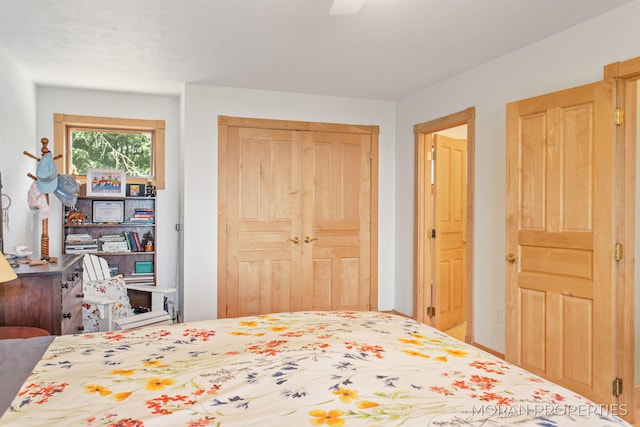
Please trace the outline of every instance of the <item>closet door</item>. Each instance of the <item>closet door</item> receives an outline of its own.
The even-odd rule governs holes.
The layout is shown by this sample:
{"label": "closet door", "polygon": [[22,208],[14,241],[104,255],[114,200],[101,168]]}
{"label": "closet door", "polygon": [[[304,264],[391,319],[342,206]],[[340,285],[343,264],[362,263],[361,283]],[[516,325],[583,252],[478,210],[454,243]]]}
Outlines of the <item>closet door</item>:
{"label": "closet door", "polygon": [[301,227],[301,133],[296,131],[230,127],[228,131],[227,158],[227,223],[225,227],[227,260],[226,271],[226,281],[219,284],[225,288],[222,294],[226,296],[225,313],[219,313],[219,317],[232,317],[293,310],[299,310],[301,269],[300,262],[301,240],[299,234]]}
{"label": "closet door", "polygon": [[219,156],[218,289],[218,317],[229,317],[303,310],[365,310],[377,308],[376,220],[377,190],[377,127],[219,117]]}
{"label": "closet door", "polygon": [[370,266],[371,235],[370,231],[371,213],[371,169],[370,164],[371,136],[362,134],[317,131],[304,133],[303,187],[303,266],[303,310],[368,310],[370,306]]}

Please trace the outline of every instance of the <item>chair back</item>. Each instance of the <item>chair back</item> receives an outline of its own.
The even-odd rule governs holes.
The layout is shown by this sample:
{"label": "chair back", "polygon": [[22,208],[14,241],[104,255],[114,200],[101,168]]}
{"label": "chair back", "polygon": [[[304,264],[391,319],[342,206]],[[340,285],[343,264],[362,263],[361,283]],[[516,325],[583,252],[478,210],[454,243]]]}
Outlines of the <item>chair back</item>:
{"label": "chair back", "polygon": [[89,254],[85,254],[83,260],[84,279],[86,280],[93,281],[107,279],[111,277],[110,269],[106,260],[95,255]]}

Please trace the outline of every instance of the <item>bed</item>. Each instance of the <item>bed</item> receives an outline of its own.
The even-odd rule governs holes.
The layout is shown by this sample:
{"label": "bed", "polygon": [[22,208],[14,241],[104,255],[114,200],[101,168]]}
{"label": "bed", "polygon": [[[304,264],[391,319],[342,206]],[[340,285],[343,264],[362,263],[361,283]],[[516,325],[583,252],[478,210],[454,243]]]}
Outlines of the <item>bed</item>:
{"label": "bed", "polygon": [[124,331],[55,337],[39,360],[0,420],[0,426],[52,426],[56,425],[119,426],[412,426],[613,426],[628,425],[618,417],[578,395],[416,321],[404,317],[378,312],[299,312],[194,322]]}

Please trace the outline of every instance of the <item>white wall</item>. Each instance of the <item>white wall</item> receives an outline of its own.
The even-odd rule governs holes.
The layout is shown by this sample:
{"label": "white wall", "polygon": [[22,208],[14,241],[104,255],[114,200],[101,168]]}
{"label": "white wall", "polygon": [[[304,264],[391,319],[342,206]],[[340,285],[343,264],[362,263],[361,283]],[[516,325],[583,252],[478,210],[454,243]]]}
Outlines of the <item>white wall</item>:
{"label": "white wall", "polygon": [[504,352],[504,325],[498,322],[496,311],[504,311],[505,197],[505,106],[508,102],[596,81],[602,79],[603,67],[607,64],[640,56],[640,27],[637,23],[640,12],[640,1],[636,1],[597,18],[418,92],[399,101],[397,110],[396,179],[396,266],[395,271],[396,293],[396,309],[406,313],[412,313],[413,295],[412,281],[413,237],[413,161],[414,151],[412,125],[438,118],[472,106],[476,106],[476,171],[475,217],[474,334],[476,342],[498,351]]}
{"label": "white wall", "polygon": [[217,317],[217,252],[217,115],[258,118],[356,124],[380,126],[379,144],[380,148],[379,199],[379,307],[384,310],[394,308],[393,270],[394,258],[394,167],[395,103],[391,102],[216,87],[197,84],[187,84],[184,94],[184,127],[183,132],[184,168],[184,305],[185,321]]}
{"label": "white wall", "polygon": [[[4,244],[5,252],[11,252],[16,245],[28,245],[32,248],[39,244],[39,233],[34,239],[34,234],[31,230],[31,224],[27,200],[27,193],[32,180],[25,175],[29,172],[35,173],[36,167],[35,161],[22,154],[24,150],[33,151],[36,146],[35,130],[36,116],[36,95],[35,86],[31,80],[23,71],[4,51],[0,49],[0,170],[2,176],[2,192],[11,198],[11,205],[8,210],[9,222],[8,227],[4,227]],[[7,206],[8,200],[4,196],[2,205]],[[38,221],[33,221],[34,226],[38,226]]]}
{"label": "white wall", "polygon": [[[158,250],[156,271],[159,286],[177,287],[178,233],[174,227],[179,221],[179,197],[180,167],[179,163],[180,113],[180,101],[178,97],[62,88],[40,87],[37,90],[37,141],[44,136],[50,140],[50,148],[53,152],[53,113],[158,120],[165,120],[165,154],[166,188],[158,191],[156,215],[157,225],[156,245]],[[51,202],[51,217],[49,223],[50,245],[50,255],[61,253],[62,237],[61,216],[62,212],[61,203],[54,197]]]}

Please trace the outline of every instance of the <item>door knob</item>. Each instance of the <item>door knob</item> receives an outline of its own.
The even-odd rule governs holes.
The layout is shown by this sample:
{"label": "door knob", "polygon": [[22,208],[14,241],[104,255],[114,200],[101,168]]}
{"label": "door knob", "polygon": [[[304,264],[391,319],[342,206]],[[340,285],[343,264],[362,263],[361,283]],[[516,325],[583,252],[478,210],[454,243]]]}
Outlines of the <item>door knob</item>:
{"label": "door knob", "polygon": [[288,241],[290,241],[294,243],[295,244],[299,244],[300,242],[300,238],[296,236],[296,237],[288,239]]}
{"label": "door knob", "polygon": [[305,236],[304,241],[306,243],[310,243],[315,240],[319,240],[316,238],[312,238],[309,236]]}
{"label": "door knob", "polygon": [[517,257],[514,253],[510,253],[506,255],[505,260],[510,263],[514,263],[518,261],[518,255]]}

